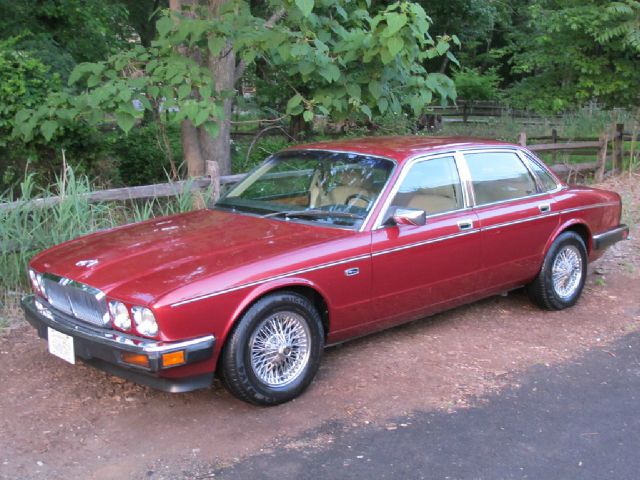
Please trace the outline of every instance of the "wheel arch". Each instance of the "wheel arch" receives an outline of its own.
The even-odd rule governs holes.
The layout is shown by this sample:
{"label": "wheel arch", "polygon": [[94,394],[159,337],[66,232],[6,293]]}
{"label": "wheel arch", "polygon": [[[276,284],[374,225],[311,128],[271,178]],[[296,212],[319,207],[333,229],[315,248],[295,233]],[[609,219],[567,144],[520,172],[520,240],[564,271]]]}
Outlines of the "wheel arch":
{"label": "wheel arch", "polygon": [[556,230],[553,235],[550,236],[546,245],[545,245],[543,258],[545,257],[551,246],[558,236],[567,231],[572,231],[578,234],[582,239],[584,241],[588,256],[591,254],[593,245],[592,244],[592,233],[586,222],[579,219],[572,219],[560,225]]}
{"label": "wheel arch", "polygon": [[230,333],[245,313],[258,301],[268,295],[280,292],[289,291],[296,293],[305,297],[312,303],[317,310],[321,318],[324,331],[325,339],[329,332],[330,324],[330,309],[326,294],[315,284],[305,279],[297,278],[287,278],[258,286],[245,296],[242,301],[236,308],[231,316],[231,320],[226,327],[221,339],[224,348]]}

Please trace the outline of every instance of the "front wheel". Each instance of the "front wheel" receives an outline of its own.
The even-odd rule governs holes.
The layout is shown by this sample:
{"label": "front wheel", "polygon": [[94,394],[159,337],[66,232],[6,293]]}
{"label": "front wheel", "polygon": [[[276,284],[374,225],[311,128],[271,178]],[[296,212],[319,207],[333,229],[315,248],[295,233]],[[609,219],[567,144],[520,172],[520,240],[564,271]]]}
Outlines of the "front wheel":
{"label": "front wheel", "polygon": [[560,310],[574,305],[580,296],[586,279],[587,263],[587,253],[584,241],[577,233],[569,231],[559,235],[553,243],[546,255],[540,272],[534,281],[528,285],[527,290],[533,301],[543,308],[550,310]]}
{"label": "front wheel", "polygon": [[257,301],[243,316],[230,335],[222,354],[222,375],[228,389],[237,397],[245,401],[260,405],[274,405],[288,401],[300,395],[312,381],[317,371],[324,346],[324,333],[320,315],[308,299],[293,292],[283,292],[269,295]]}

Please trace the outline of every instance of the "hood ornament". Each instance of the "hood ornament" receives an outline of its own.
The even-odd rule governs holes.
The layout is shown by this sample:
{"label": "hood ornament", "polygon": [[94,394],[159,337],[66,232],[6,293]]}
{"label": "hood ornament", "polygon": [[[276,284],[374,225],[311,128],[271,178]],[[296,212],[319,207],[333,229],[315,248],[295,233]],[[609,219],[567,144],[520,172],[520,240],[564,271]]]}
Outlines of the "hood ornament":
{"label": "hood ornament", "polygon": [[88,260],[81,260],[75,263],[76,266],[89,268],[94,266],[98,264],[100,262],[96,259],[90,259]]}

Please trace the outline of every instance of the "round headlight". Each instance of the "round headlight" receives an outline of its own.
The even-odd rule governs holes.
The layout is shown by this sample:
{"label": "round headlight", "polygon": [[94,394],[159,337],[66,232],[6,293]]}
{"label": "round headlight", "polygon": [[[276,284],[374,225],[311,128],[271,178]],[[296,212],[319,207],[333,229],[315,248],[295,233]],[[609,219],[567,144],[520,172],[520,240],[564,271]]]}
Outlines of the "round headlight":
{"label": "round headlight", "polygon": [[113,324],[118,328],[127,331],[131,330],[131,319],[126,305],[121,302],[115,301],[109,301],[109,309],[113,320]]}
{"label": "round headlight", "polygon": [[157,335],[158,331],[158,326],[152,311],[150,309],[143,307],[135,306],[131,308],[137,331],[143,335],[152,337]]}

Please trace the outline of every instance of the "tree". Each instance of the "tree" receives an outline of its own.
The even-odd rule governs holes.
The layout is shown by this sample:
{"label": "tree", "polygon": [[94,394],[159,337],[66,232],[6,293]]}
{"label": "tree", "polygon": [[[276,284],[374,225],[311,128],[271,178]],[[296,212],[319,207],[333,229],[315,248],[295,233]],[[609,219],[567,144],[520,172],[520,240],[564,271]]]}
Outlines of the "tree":
{"label": "tree", "polygon": [[639,3],[634,1],[612,2],[605,0],[536,0],[528,8],[529,19],[526,26],[514,36],[512,63],[514,73],[521,76],[522,80],[515,85],[512,95],[520,105],[540,110],[559,112],[595,100],[607,106],[631,106],[640,104],[640,67],[638,23]]}
{"label": "tree", "polygon": [[239,0],[171,0],[170,7],[157,22],[157,39],[148,47],[140,45],[111,56],[107,61],[81,64],[70,74],[70,84],[80,89],[79,93],[59,92],[50,96],[46,105],[20,111],[16,117],[15,136],[28,140],[37,135],[48,137],[69,122],[85,121],[94,124],[112,117],[124,131],[130,130],[145,110],[154,112],[160,122],[179,122],[182,126],[182,143],[189,175],[202,175],[205,160],[218,160],[222,174],[230,171],[230,113],[236,84],[248,68],[253,68],[258,58],[272,71],[285,73],[282,88],[290,92],[285,112],[290,115],[301,115],[307,123],[317,114],[338,116],[359,115],[370,118],[374,113],[400,113],[405,106],[418,113],[435,99],[455,99],[455,86],[447,76],[425,70],[426,60],[451,55],[451,42],[458,43],[456,36],[444,35],[434,38],[429,35],[430,21],[422,7],[415,2],[401,1],[374,9],[369,1],[291,0],[284,2],[273,1],[257,9],[248,2]]}

